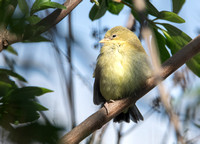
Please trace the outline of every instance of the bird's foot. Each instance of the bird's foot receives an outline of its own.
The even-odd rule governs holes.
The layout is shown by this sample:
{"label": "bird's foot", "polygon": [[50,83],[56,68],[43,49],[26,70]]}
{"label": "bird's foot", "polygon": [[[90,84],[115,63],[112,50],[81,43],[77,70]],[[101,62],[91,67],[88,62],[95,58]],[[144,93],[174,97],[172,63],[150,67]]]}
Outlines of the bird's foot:
{"label": "bird's foot", "polygon": [[115,102],[115,101],[111,99],[111,100],[108,101],[104,103],[103,107],[104,107],[108,116],[109,113],[108,108],[108,104],[111,103]]}

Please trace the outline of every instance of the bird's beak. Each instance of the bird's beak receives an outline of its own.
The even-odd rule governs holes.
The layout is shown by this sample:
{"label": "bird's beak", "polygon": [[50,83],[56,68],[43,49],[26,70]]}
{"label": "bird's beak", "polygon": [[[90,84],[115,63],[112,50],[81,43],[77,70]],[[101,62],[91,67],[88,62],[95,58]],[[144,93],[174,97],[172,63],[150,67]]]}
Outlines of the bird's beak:
{"label": "bird's beak", "polygon": [[111,39],[107,38],[103,38],[103,39],[98,42],[101,43],[105,43],[109,41]]}

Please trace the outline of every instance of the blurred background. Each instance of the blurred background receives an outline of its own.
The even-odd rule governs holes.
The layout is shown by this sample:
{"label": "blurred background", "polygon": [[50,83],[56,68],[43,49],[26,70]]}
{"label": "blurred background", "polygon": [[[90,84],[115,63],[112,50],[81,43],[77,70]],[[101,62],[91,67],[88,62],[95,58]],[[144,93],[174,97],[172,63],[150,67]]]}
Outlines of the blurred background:
{"label": "blurred background", "polygon": [[[125,6],[118,16],[107,12],[103,17],[98,20],[90,21],[89,14],[90,10],[94,4],[89,1],[82,1],[70,14],[54,27],[42,35],[51,40],[51,42],[29,43],[16,43],[11,46],[17,51],[18,56],[12,54],[6,51],[0,52],[0,68],[11,68],[24,77],[29,82],[25,85],[34,86],[38,86],[47,88],[54,91],[37,98],[39,102],[48,109],[40,114],[40,119],[37,121],[42,125],[46,120],[51,125],[51,129],[38,128],[48,136],[48,131],[55,131],[56,139],[58,139],[99,109],[100,107],[93,104],[93,84],[94,80],[92,76],[101,45],[98,43],[103,37],[107,30],[115,26],[120,26],[129,27],[131,19],[130,14],[130,8]],[[177,143],[175,132],[163,107],[160,103],[158,90],[155,88],[136,103],[145,120],[136,124],[132,122],[118,124],[111,121],[102,128],[81,142],[83,144],[87,143],[102,144],[130,144],[134,143],[141,144],[168,144]],[[200,111],[200,80],[184,65],[178,70],[164,81],[165,88],[169,93],[171,97],[171,102],[173,109],[179,117],[181,126],[181,132],[189,144],[200,144],[200,117],[198,114]],[[199,34],[200,30],[199,22],[200,18],[199,0],[186,0],[179,14],[186,22],[182,24],[173,24],[190,36],[193,39]],[[18,140],[19,137],[24,138],[29,136],[19,134],[17,140],[12,138],[7,131],[2,128],[0,130],[1,144],[12,143],[20,143]],[[152,4],[160,11],[165,10],[171,11],[172,7],[172,2],[168,0],[151,0]],[[23,143],[49,143],[34,136],[32,141],[21,142]],[[42,18],[51,13],[54,9],[47,10],[38,12],[37,15]],[[134,31],[139,37],[140,33],[137,22],[134,28]],[[16,15],[22,14],[18,6],[15,11]],[[142,39],[142,44],[148,53],[145,43]],[[55,0],[55,2],[64,3],[64,0]],[[32,5],[34,1],[30,1],[28,5]],[[34,129],[34,126],[28,128],[29,130]],[[35,130],[35,134],[41,134]]]}

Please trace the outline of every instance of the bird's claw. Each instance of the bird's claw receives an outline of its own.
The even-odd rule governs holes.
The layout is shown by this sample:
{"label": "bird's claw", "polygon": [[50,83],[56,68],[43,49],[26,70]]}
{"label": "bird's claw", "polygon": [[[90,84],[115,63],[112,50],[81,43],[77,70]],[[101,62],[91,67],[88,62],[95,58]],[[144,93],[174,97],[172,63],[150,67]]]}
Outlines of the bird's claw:
{"label": "bird's claw", "polygon": [[108,104],[111,103],[116,102],[114,100],[110,99],[110,100],[104,103],[103,107],[104,107],[108,116],[109,113],[108,108]]}

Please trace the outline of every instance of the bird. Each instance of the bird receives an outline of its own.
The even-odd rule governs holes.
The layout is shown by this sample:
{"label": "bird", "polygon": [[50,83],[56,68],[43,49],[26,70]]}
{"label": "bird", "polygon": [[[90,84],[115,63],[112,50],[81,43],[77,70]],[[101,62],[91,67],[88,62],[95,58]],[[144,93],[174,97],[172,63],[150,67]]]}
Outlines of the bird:
{"label": "bird", "polygon": [[[145,51],[139,39],[133,32],[126,28],[121,26],[117,26],[107,31],[103,39],[99,42],[103,44],[101,48],[100,53],[97,58],[97,63],[93,75],[94,79],[93,96],[93,100],[94,104],[98,105],[103,104],[111,102],[131,96],[134,96],[134,91],[140,87],[146,80],[151,74],[151,68],[149,63],[148,56]],[[131,106],[118,115],[112,120],[115,122],[120,122],[124,121],[129,123],[130,119],[136,123],[141,120],[143,120],[143,116],[138,109],[134,103]]]}

